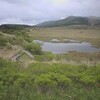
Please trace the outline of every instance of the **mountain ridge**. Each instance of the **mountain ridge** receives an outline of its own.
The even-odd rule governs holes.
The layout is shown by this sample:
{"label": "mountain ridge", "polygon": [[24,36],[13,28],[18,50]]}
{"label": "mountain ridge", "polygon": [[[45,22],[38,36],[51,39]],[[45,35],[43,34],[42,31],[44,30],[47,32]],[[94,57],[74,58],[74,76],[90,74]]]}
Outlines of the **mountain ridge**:
{"label": "mountain ridge", "polygon": [[93,16],[89,17],[75,16],[70,16],[68,17],[67,17],[63,19],[52,21],[48,21],[41,23],[40,23],[35,26],[38,26],[43,27],[41,26],[46,27],[55,27],[64,26],[77,25],[82,25],[95,26],[100,26],[100,17],[95,17]]}

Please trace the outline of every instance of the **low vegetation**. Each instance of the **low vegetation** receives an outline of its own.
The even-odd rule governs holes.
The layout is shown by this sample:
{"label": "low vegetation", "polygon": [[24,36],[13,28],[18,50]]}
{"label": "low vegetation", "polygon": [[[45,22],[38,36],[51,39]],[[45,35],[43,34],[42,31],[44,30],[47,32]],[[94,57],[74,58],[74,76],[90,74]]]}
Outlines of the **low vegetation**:
{"label": "low vegetation", "polygon": [[11,25],[1,25],[0,28],[1,34],[2,32],[4,36],[2,36],[0,35],[2,39],[2,42],[0,38],[1,44],[4,42],[5,44],[5,42],[8,43],[12,44],[13,45],[17,45],[15,44],[23,46],[26,42],[32,42],[32,40],[30,36],[29,36],[27,32],[28,32],[28,28],[23,27],[25,26]]}
{"label": "low vegetation", "polygon": [[25,45],[25,49],[32,53],[34,56],[34,54],[38,54],[38,55],[42,53],[42,48],[39,44],[33,43],[29,43]]}
{"label": "low vegetation", "polygon": [[[40,40],[49,41],[52,39],[57,39],[61,40],[66,39],[73,39],[81,41],[86,41],[91,43],[98,47],[100,47],[100,33],[99,35],[100,29],[70,29],[65,27],[53,28],[31,28],[24,26],[20,26],[20,27],[15,25],[13,26],[5,25],[0,27],[0,80],[0,100],[99,100],[100,98],[100,94],[99,96],[100,90],[100,53],[86,53],[72,52],[65,54],[60,54],[56,55],[51,53],[52,52],[43,52],[41,47],[39,44],[33,43],[33,39]],[[31,55],[32,53],[33,58],[31,58],[27,55],[23,52],[16,62],[11,61],[11,58],[15,55],[21,52],[21,50],[28,51]]]}
{"label": "low vegetation", "polygon": [[100,65],[89,67],[83,65],[79,66],[74,66],[66,64],[60,64],[54,63],[56,64],[38,63],[33,63],[27,68],[23,68],[20,64],[11,62],[1,59],[0,60],[0,100],[34,100],[32,99],[39,100],[67,100],[90,100],[88,99],[95,100],[99,100],[100,98],[100,94],[99,96],[100,90]]}
{"label": "low vegetation", "polygon": [[81,42],[88,42],[97,47],[100,47],[100,29],[98,28],[99,29],[93,28],[94,29],[90,28],[85,29],[87,28],[80,28],[82,29],[76,28],[61,27],[50,27],[46,28],[44,27],[40,28],[42,27],[38,28],[38,27],[36,28],[32,28],[31,27],[30,32],[28,32],[31,37],[36,40],[50,41],[50,40],[54,39],[58,39],[62,41],[64,39],[72,39],[77,40]]}
{"label": "low vegetation", "polygon": [[35,55],[35,60],[41,62],[52,62],[50,61],[55,60],[57,55],[53,54],[50,52],[42,52],[42,54],[40,55]]}

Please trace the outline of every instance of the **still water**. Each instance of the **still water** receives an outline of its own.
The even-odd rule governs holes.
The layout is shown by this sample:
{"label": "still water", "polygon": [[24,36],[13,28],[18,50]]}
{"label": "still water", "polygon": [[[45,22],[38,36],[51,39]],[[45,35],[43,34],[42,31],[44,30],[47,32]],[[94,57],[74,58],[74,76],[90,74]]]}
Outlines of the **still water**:
{"label": "still water", "polygon": [[53,53],[56,54],[68,53],[70,51],[85,52],[90,53],[99,52],[100,50],[100,48],[96,48],[91,45],[90,43],[86,42],[74,42],[76,41],[72,42],[61,43],[59,42],[47,42],[36,40],[33,41],[40,44],[41,44],[42,50],[44,51],[48,51]]}

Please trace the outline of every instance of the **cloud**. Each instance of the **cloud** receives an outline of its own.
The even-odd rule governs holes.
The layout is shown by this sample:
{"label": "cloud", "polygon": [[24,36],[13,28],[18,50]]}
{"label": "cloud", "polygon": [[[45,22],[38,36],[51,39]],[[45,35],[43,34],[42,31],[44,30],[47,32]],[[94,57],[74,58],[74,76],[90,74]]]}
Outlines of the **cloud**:
{"label": "cloud", "polygon": [[100,0],[0,0],[0,24],[7,23],[13,23],[30,24],[36,24],[43,21],[50,20],[54,20],[62,18],[69,16],[100,16]]}

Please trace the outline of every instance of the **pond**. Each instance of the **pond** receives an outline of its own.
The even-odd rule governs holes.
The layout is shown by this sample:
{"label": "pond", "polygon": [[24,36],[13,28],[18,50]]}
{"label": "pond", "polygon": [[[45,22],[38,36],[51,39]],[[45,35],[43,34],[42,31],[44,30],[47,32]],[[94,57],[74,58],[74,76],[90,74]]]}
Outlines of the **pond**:
{"label": "pond", "polygon": [[38,40],[34,40],[34,42],[41,44],[42,50],[45,51],[51,52],[55,54],[59,54],[68,53],[70,51],[84,52],[88,53],[92,53],[99,52],[100,50],[100,48],[96,48],[92,46],[94,45],[89,44],[91,43],[85,42],[78,42],[74,40],[63,42],[61,43],[62,42],[58,42],[58,40],[54,42],[54,40],[52,43],[52,39],[50,42],[46,42]]}

